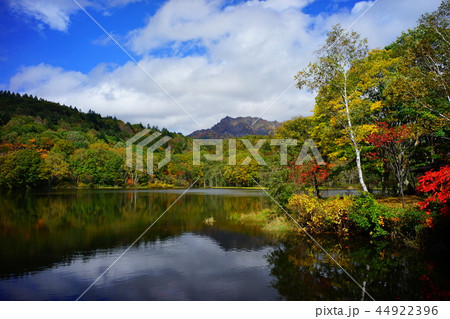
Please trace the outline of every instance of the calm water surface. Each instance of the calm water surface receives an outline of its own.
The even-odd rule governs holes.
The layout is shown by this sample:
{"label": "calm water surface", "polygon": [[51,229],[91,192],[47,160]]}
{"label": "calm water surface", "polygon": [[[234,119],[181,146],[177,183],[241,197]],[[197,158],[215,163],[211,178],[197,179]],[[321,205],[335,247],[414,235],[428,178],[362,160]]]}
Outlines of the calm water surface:
{"label": "calm water surface", "polygon": [[[239,223],[230,218],[231,213],[245,214],[258,211],[271,204],[261,191],[239,190],[192,190],[187,193],[83,296],[82,300],[360,300],[363,292],[316,245],[301,236],[286,236],[280,240],[263,233],[256,227]],[[38,194],[3,193],[0,198],[0,300],[74,300],[116,260],[139,235],[161,215],[182,192],[181,190],[147,191],[104,191],[100,190],[84,191],[79,190]],[[377,300],[404,300],[449,299],[449,276],[445,259],[434,259],[414,249],[398,248],[386,243],[372,244],[366,240],[355,238],[346,240],[322,236],[317,239],[334,258],[359,282],[366,282],[367,291]],[[203,220],[212,216],[216,222],[208,226]]]}

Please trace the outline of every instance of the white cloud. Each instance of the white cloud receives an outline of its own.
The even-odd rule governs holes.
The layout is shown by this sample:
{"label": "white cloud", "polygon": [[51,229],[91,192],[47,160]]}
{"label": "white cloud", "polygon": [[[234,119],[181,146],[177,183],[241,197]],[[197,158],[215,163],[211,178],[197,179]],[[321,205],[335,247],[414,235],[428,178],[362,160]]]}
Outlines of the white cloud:
{"label": "white cloud", "polygon": [[[170,0],[140,29],[130,32],[128,46],[138,57],[140,64],[166,88],[172,95],[200,124],[202,128],[210,127],[225,116],[259,116],[285,90],[291,85],[297,72],[313,59],[312,53],[323,43],[326,33],[333,24],[341,23],[344,28],[352,23],[371,3],[366,1],[356,3],[352,9],[330,14],[311,16],[302,13],[301,9],[311,0],[285,0],[250,1],[232,6],[227,6],[225,1],[189,0]],[[114,67],[101,65],[87,74],[70,71],[47,65],[32,66],[25,68],[11,80],[10,89],[23,91],[49,99],[80,107],[85,110],[91,108],[104,115],[114,115],[127,121],[147,123],[187,133],[199,128],[166,94],[137,66],[130,62],[124,65]],[[436,10],[440,0],[431,0],[418,3],[410,0],[387,1],[380,0],[353,26],[356,31],[369,38],[369,44],[373,47],[383,46],[394,40],[401,32],[414,25],[422,13]],[[310,115],[314,100],[311,94],[298,91],[293,87],[268,110],[264,117],[271,120],[285,120],[297,115]],[[169,56],[161,56],[157,53],[163,48]],[[187,55],[182,52],[188,48],[194,53]]]}
{"label": "white cloud", "polygon": [[[69,27],[71,15],[80,10],[80,7],[72,0],[9,0],[9,4],[12,10],[20,14],[31,17],[40,22],[39,26],[41,29],[45,25],[54,30],[67,32]],[[107,8],[116,7],[121,7],[133,2],[137,2],[142,0],[105,0],[92,2],[89,0],[78,0],[77,2],[82,6],[86,8],[94,8],[104,10],[108,14]]]}
{"label": "white cloud", "polygon": [[[291,36],[300,36],[309,22],[310,18],[296,9],[306,5],[309,1],[251,1],[235,6],[228,6],[221,10],[222,3],[218,1],[195,0],[191,1],[177,0],[171,0],[164,5],[149,21],[144,28],[131,32],[130,46],[135,52],[142,54],[154,49],[172,42],[197,41],[211,49],[220,44],[232,42],[238,46],[231,48],[238,53],[243,50],[257,49],[259,44],[269,45],[274,41],[279,41],[286,37],[286,41],[292,40]],[[278,39],[274,36],[284,36]]]}
{"label": "white cloud", "polygon": [[52,1],[40,0],[10,0],[10,6],[15,12],[24,14],[33,18],[47,25],[51,28],[60,31],[67,31],[70,19],[69,16],[77,10],[77,6],[73,1],[67,0],[56,0]]}
{"label": "white cloud", "polygon": [[[352,29],[360,33],[362,37],[368,38],[370,48],[382,47],[392,42],[400,35],[402,31],[407,31],[408,28],[413,28],[422,14],[436,10],[442,0],[430,0],[424,1],[402,0],[391,1],[385,0],[378,0],[366,14],[354,25]],[[325,30],[329,30],[333,24],[339,23],[344,27],[351,25],[359,15],[363,13],[374,1],[363,1],[355,3],[351,12],[341,12],[328,16],[321,21],[321,26],[316,27]]]}
{"label": "white cloud", "polygon": [[81,88],[88,79],[88,77],[79,72],[64,71],[61,67],[53,67],[45,64],[41,64],[36,66],[24,68],[10,80],[10,87],[16,91],[29,90],[34,87],[39,88],[39,93],[47,95],[53,94],[63,88],[65,90],[71,90],[75,91]]}

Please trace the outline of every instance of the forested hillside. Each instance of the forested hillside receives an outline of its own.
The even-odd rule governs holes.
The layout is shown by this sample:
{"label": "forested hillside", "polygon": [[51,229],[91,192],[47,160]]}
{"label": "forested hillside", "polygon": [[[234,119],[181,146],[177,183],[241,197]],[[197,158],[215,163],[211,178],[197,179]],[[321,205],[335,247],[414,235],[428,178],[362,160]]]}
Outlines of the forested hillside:
{"label": "forested hillside", "polygon": [[[142,124],[132,125],[111,117],[103,117],[93,111],[86,113],[81,112],[77,108],[69,107],[34,97],[26,94],[22,95],[5,91],[0,91],[0,125],[2,126],[7,124],[15,117],[21,116],[31,118],[35,123],[44,125],[47,129],[56,130],[60,129],[86,132],[92,129],[102,133],[102,138],[106,141],[120,140],[131,136],[137,132],[143,129]],[[4,139],[8,137],[3,136]]]}
{"label": "forested hillside", "polygon": [[[196,186],[250,186],[254,184],[253,178],[259,179],[261,173],[266,168],[259,168],[253,160],[249,165],[237,167],[227,165],[227,157],[221,162],[208,162],[203,160],[201,165],[193,165],[192,138],[186,137],[179,133],[170,132],[164,128],[160,130],[156,127],[147,126],[151,134],[157,131],[172,139],[168,142],[171,148],[171,161],[160,169],[155,168],[154,176],[126,166],[126,140],[145,128],[142,124],[132,124],[110,117],[103,117],[92,111],[84,113],[76,109],[27,95],[1,91],[0,96],[0,116],[1,120],[0,137],[0,188],[14,188],[97,187],[185,187],[200,177]],[[241,142],[236,145],[238,164],[249,155]],[[161,148],[156,153],[156,158],[165,155]],[[225,140],[225,156],[228,156],[228,144]],[[254,145],[257,136],[248,136]],[[144,169],[147,163],[145,156],[143,165]],[[210,151],[202,148],[202,153]]]}
{"label": "forested hillside", "polygon": [[[24,188],[43,186],[49,187],[98,186],[121,186],[138,183],[137,175],[125,166],[125,141],[145,128],[142,124],[132,124],[110,117],[103,117],[92,111],[85,113],[76,109],[27,95],[2,91],[0,95],[0,143],[0,186],[11,188]],[[162,129],[163,133],[167,136],[173,137],[176,145],[175,151],[181,151],[185,142],[185,138],[178,134]],[[148,127],[152,132],[159,131],[157,127]],[[148,180],[143,173],[143,183]],[[183,142],[177,143],[180,138]]]}

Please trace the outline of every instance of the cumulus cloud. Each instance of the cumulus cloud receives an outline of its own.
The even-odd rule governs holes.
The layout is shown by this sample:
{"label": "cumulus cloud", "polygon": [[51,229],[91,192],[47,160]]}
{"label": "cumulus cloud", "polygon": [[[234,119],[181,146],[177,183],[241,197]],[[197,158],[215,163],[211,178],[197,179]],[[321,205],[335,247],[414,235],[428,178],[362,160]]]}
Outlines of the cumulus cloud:
{"label": "cumulus cloud", "polygon": [[[314,58],[312,53],[321,46],[329,29],[333,24],[340,23],[344,27],[351,25],[372,2],[368,1],[357,2],[351,9],[314,16],[305,14],[302,10],[311,0],[275,0],[259,1],[253,0],[232,5],[220,0],[169,0],[147,22],[143,27],[129,32],[126,46],[139,62],[200,124],[201,128],[209,127],[225,116],[258,116],[271,105],[264,117],[271,120],[285,120],[297,115],[310,115],[314,101],[312,94],[291,88],[278,101],[277,99],[293,82],[295,74]],[[105,115],[114,115],[127,121],[147,123],[187,133],[199,128],[135,63],[130,62],[119,66],[100,65],[89,73],[85,74],[43,64],[22,69],[10,82],[10,89],[19,90],[71,105],[78,106],[85,110],[91,108]],[[371,47],[381,47],[393,41],[401,32],[414,25],[421,14],[435,10],[439,4],[440,0],[432,0],[411,5],[409,0],[388,1],[379,0],[352,28],[368,38]]]}
{"label": "cumulus cloud", "polygon": [[149,52],[163,45],[192,41],[196,41],[209,49],[228,43],[235,45],[233,52],[242,52],[262,48],[261,43],[267,46],[275,45],[280,41],[288,42],[292,40],[292,36],[301,38],[311,19],[298,9],[306,5],[308,1],[269,0],[265,1],[250,1],[233,6],[225,6],[219,1],[192,0],[194,1],[170,0],[148,21],[148,25],[130,33],[130,46],[136,53],[141,54]]}

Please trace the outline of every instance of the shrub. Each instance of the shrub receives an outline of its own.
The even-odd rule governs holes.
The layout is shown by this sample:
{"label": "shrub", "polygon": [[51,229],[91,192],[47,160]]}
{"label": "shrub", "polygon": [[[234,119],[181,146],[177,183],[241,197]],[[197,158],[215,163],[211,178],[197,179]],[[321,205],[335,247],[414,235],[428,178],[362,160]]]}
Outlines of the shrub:
{"label": "shrub", "polygon": [[398,215],[401,216],[400,227],[400,232],[401,236],[405,238],[412,239],[417,238],[421,234],[424,229],[428,228],[427,224],[428,216],[425,212],[416,208],[412,208],[403,210]]}
{"label": "shrub", "polygon": [[364,193],[359,196],[354,197],[349,214],[349,219],[359,227],[364,230],[369,232],[372,237],[384,236],[389,235],[385,223],[397,217],[391,208],[376,202],[375,198],[370,193]]}
{"label": "shrub", "polygon": [[331,231],[343,234],[348,234],[348,216],[349,210],[352,204],[352,200],[348,197],[341,198],[336,197],[325,200],[321,200],[315,197],[305,194],[294,194],[289,200],[287,207],[293,214],[293,216],[299,223],[303,227],[308,231],[317,233]]}
{"label": "shrub", "polygon": [[[289,179],[289,170],[284,167],[280,167],[282,168],[275,169],[271,174],[268,181],[267,185],[269,194],[279,203],[281,207],[286,208],[290,197],[297,191],[298,191],[298,187],[293,183]],[[282,211],[280,210],[277,212],[282,213]]]}
{"label": "shrub", "polygon": [[372,195],[368,193],[364,193],[359,196],[345,196],[342,198],[336,197],[323,200],[317,198],[306,194],[296,194],[291,197],[287,206],[298,223],[308,231],[313,233],[326,232],[332,232],[343,235],[348,235],[351,229],[367,232],[372,237],[386,236],[390,235],[392,239],[401,239],[417,245],[417,241],[423,230],[427,228],[427,221],[428,215],[424,212],[416,208],[402,208],[392,207],[378,203]]}

